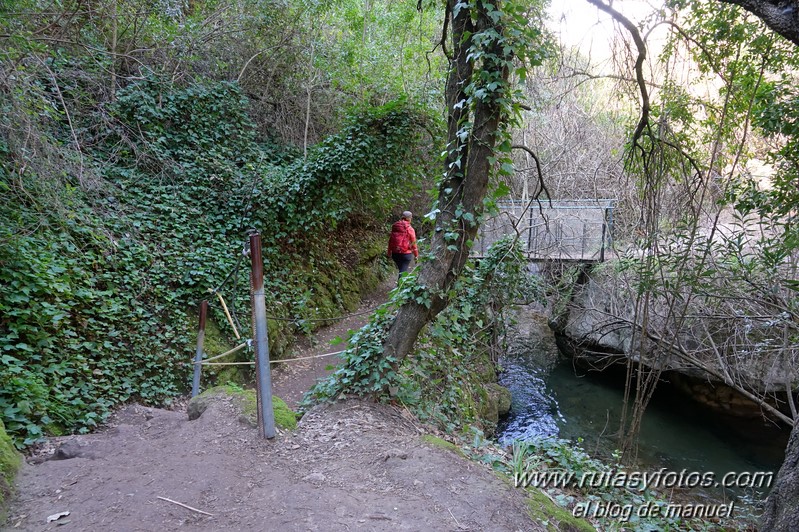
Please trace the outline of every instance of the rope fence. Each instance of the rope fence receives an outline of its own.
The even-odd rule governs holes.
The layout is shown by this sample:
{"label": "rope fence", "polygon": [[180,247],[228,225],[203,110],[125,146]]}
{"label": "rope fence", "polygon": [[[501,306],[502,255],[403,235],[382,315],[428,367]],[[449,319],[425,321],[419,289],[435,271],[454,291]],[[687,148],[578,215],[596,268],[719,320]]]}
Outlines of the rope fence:
{"label": "rope fence", "polygon": [[[248,338],[248,340],[241,344],[226,352],[216,356],[201,361],[201,363],[210,362],[210,361],[219,359],[236,352],[247,346],[251,346],[252,340]],[[195,365],[198,362],[194,362]]]}
{"label": "rope fence", "polygon": [[[226,353],[205,360],[192,362],[186,364],[189,365],[227,366],[236,365],[254,365],[256,361],[226,362],[210,362],[212,361],[237,351],[243,346],[247,345],[246,343]],[[277,360],[270,360],[269,363],[272,364],[286,362],[293,362],[297,361],[321,358],[341,354],[347,350],[342,350],[334,352],[318,355]]]}
{"label": "rope fence", "polygon": [[[354,313],[326,318],[290,318],[266,315],[263,262],[260,233],[252,228],[248,233],[249,238],[235,264],[218,287],[209,289],[212,301],[215,294],[223,313],[239,344],[223,353],[204,359],[207,355],[203,349],[205,338],[209,304],[208,299],[203,299],[200,303],[198,315],[199,321],[194,361],[185,364],[193,367],[192,397],[196,397],[200,391],[202,366],[237,366],[242,365],[255,366],[256,380],[256,397],[259,430],[265,439],[275,438],[276,432],[271,392],[272,388],[270,366],[278,362],[296,362],[333,356],[343,354],[346,350],[316,355],[279,360],[270,360],[267,329],[269,320],[293,322],[299,324],[330,322],[374,312],[378,307],[370,308]],[[240,332],[244,330],[236,315],[236,297],[240,268],[246,256],[250,256],[250,295],[253,329],[252,338],[242,339]],[[214,362],[240,351],[246,347],[253,349],[255,354],[254,361]],[[231,291],[230,307],[220,292],[231,279],[233,284]]]}
{"label": "rope fence", "polygon": [[[379,305],[365,310],[353,313],[343,314],[335,317],[321,318],[282,317],[266,315],[267,319],[276,321],[299,322],[308,322],[315,323],[341,320],[350,317],[359,316],[372,313],[381,307]],[[220,303],[222,309],[237,339],[241,339],[239,333],[226,303],[221,294],[216,290],[209,289],[209,293],[216,295]]]}
{"label": "rope fence", "polygon": [[[193,366],[221,366],[254,365],[256,361],[220,362],[212,362],[235,353],[246,347],[251,348],[253,343],[252,339],[247,339],[233,348],[221,354],[202,360],[197,360],[186,364]],[[374,312],[378,307],[374,307],[367,310],[331,318],[318,318],[314,319],[310,318],[288,318],[267,316],[267,319],[282,321],[291,321],[322,322],[339,320],[347,317],[358,316]],[[228,321],[238,341],[242,339],[232,317],[227,305],[221,293],[216,290],[208,290],[211,294],[216,295]],[[274,364],[280,362],[290,362],[320,358],[341,354],[346,350],[317,355],[278,360],[270,360],[269,363]]]}

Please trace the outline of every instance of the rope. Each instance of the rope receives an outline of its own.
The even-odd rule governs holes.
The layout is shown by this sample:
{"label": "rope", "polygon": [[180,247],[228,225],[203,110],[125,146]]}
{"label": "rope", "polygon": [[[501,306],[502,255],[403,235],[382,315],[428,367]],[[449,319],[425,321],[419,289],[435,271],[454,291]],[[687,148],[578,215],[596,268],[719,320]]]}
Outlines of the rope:
{"label": "rope", "polygon": [[[235,309],[236,299],[236,295],[238,288],[238,281],[240,276],[237,274],[234,278],[233,283],[231,301],[231,305],[230,307],[232,316],[239,329],[243,329],[237,317]],[[249,252],[246,245],[242,252],[242,256],[246,255]]]}
{"label": "rope", "polygon": [[[237,274],[243,258],[247,253],[246,249],[240,254],[235,266],[219,286],[215,289],[209,289],[210,293],[217,296],[221,305],[223,311],[237,339],[241,339],[237,327],[241,329],[241,325],[236,315],[235,308],[235,295],[237,286],[238,278]],[[267,318],[275,321],[319,323],[331,321],[337,321],[347,317],[365,315],[373,312],[379,308],[379,305],[356,313],[343,314],[337,317],[321,318],[299,318],[270,316],[266,315]],[[233,295],[229,309],[220,293],[221,290],[231,277],[234,278]]]}
{"label": "rope", "polygon": [[[207,365],[211,366],[216,365],[222,366],[239,365],[254,365],[256,361],[232,362],[209,362],[230,353],[229,351],[228,353],[198,362],[186,363],[189,365]],[[276,360],[269,360],[270,364],[282,362],[292,362],[326,357],[340,354],[345,352],[347,350],[340,350],[342,351],[333,352],[320,355],[315,355],[288,359]],[[238,348],[234,349],[238,351]]]}
{"label": "rope", "polygon": [[192,365],[211,366],[223,366],[246,365],[253,365],[256,363],[253,361],[251,362],[213,362],[209,363],[203,362],[196,362]]}
{"label": "rope", "polygon": [[[202,363],[218,359],[234,353],[240,350],[244,347],[249,345],[251,342],[251,340],[247,340],[249,341],[243,343],[228,351],[222,354],[206,359],[199,363]],[[199,362],[195,362],[192,364],[196,364]]]}

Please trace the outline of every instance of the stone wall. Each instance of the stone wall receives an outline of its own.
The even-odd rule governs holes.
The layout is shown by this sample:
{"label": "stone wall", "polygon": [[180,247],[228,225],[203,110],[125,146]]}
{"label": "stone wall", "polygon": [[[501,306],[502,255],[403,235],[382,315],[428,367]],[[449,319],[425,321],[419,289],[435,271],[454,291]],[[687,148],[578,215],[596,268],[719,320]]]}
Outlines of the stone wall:
{"label": "stone wall", "polygon": [[[721,344],[706,334],[707,327],[699,320],[680,320],[670,317],[668,301],[651,297],[646,319],[649,335],[643,338],[639,328],[634,334],[633,322],[642,323],[642,310],[636,315],[636,306],[642,308],[635,291],[636,282],[629,273],[618,271],[614,263],[605,263],[591,269],[584,265],[585,275],[573,276],[580,281],[568,291],[567,300],[555,303],[550,323],[562,351],[568,356],[580,358],[582,362],[599,369],[618,362],[626,363],[627,359],[687,378],[677,380],[683,391],[702,404],[734,414],[745,416],[762,416],[760,407],[718,378],[726,372],[736,381],[745,383],[750,391],[760,394],[772,394],[784,401],[776,406],[785,410],[786,387],[791,386],[795,393],[799,388],[796,368],[778,350],[719,352],[712,346]],[[718,375],[714,376],[678,354],[682,350]],[[780,332],[764,330],[762,334],[771,333],[776,335]]]}

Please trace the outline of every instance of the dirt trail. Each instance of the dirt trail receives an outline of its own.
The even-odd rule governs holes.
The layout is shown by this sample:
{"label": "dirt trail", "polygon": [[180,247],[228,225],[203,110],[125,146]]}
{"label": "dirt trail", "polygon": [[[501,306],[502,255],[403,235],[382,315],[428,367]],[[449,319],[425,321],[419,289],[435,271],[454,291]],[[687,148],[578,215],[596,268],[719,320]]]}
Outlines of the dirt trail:
{"label": "dirt trail", "polygon": [[[331,342],[338,337],[347,340],[349,331],[360,329],[368,320],[370,315],[369,311],[384,303],[388,298],[388,294],[395,286],[395,279],[390,277],[364,298],[357,309],[343,319],[319,330],[310,338],[300,337],[293,349],[293,357],[300,358],[321,355],[342,350],[346,344],[331,345]],[[339,356],[327,357],[285,362],[274,367],[272,375],[273,394],[284,400],[290,408],[295,409],[305,393],[319,380],[330,373],[326,368],[339,362]]]}
{"label": "dirt trail", "polygon": [[[545,529],[527,518],[524,496],[494,475],[486,466],[468,461],[454,452],[426,442],[412,415],[398,408],[354,400],[318,407],[304,416],[295,432],[280,431],[275,440],[260,440],[256,429],[241,421],[235,398],[223,397],[211,404],[199,419],[189,422],[186,413],[131,405],[118,412],[100,433],[54,439],[61,458],[25,464],[17,480],[17,491],[4,530],[158,531],[169,530],[337,531],[359,530],[526,531]],[[275,372],[275,389],[293,404],[324,371],[325,364],[310,363]],[[298,354],[333,351],[326,341],[358,326],[367,316],[355,316],[321,332],[314,345],[299,350]],[[48,524],[48,517],[64,512],[70,513]],[[363,307],[370,307],[382,300],[370,298]]]}

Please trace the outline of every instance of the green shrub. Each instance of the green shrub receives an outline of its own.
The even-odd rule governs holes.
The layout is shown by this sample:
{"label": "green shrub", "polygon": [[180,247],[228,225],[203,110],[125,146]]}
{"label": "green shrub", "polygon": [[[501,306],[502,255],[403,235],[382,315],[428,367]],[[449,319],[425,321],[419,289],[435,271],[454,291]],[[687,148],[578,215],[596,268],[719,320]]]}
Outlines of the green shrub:
{"label": "green shrub", "polygon": [[[107,416],[113,406],[130,400],[159,405],[188,390],[197,326],[192,310],[233,271],[222,291],[249,336],[249,263],[240,260],[247,226],[261,229],[267,303],[271,315],[298,318],[298,322],[270,321],[273,356],[284,353],[294,332],[308,329],[303,319],[337,316],[357,302],[359,283],[346,279],[352,272],[342,263],[343,249],[361,259],[374,247],[371,237],[344,243],[332,227],[346,228],[349,214],[385,212],[389,204],[409,194],[419,177],[412,168],[422,115],[401,102],[359,112],[341,131],[310,151],[307,159],[289,157],[291,150],[275,150],[272,144],[258,144],[247,111],[247,102],[235,84],[200,79],[185,87],[148,77],[119,91],[115,103],[104,108],[92,147],[81,154],[85,170],[96,178],[92,186],[78,186],[73,176],[36,175],[34,171],[18,172],[27,154],[14,152],[4,140],[0,186],[29,202],[0,202],[0,346],[0,415],[18,448],[31,444],[46,434],[88,431]],[[210,319],[221,327],[220,343],[229,343],[233,335],[218,304],[212,301]]]}

